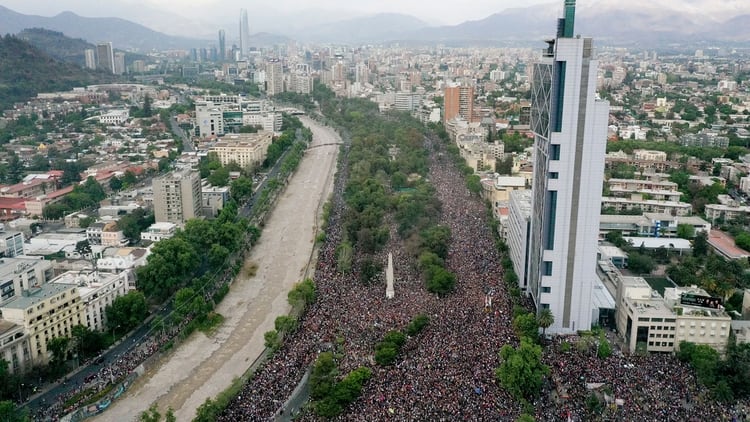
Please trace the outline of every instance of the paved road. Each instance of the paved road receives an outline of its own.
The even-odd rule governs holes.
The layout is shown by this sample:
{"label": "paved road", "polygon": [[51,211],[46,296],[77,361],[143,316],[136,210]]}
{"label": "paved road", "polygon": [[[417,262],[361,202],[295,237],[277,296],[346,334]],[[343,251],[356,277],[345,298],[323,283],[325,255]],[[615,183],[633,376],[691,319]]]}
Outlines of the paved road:
{"label": "paved road", "polygon": [[[73,389],[79,384],[82,384],[84,379],[90,375],[99,372],[101,368],[113,362],[126,353],[144,339],[151,328],[149,324],[144,324],[102,355],[103,359],[102,364],[93,364],[81,367],[79,371],[72,375],[66,377],[67,381],[64,383],[59,383],[52,387],[48,387],[42,393],[32,396],[25,406],[30,409],[32,414],[38,409],[48,403],[54,402],[56,397]],[[165,308],[160,311],[161,316],[167,314],[169,309]]]}
{"label": "paved road", "polygon": [[[99,421],[125,421],[132,420],[156,401],[163,413],[169,407],[174,409],[177,420],[192,420],[196,410],[207,398],[215,396],[229,386],[233,378],[240,376],[263,351],[263,334],[273,328],[275,317],[288,313],[287,293],[294,284],[302,279],[314,244],[317,212],[332,191],[338,145],[311,149],[305,156],[265,226],[259,244],[255,246],[247,262],[259,265],[255,277],[246,277],[243,272],[231,287],[230,292],[216,310],[225,317],[225,321],[212,337],[197,333],[179,347],[161,365],[143,375],[124,397],[114,403],[111,408],[93,419]],[[339,136],[330,129],[321,126],[306,118],[301,119],[313,132],[313,145],[337,142]]]}

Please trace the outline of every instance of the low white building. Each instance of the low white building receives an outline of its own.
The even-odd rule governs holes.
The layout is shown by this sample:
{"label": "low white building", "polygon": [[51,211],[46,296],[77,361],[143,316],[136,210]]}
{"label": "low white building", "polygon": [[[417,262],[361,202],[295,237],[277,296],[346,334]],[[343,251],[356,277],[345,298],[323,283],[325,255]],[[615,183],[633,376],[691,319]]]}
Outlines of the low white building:
{"label": "low white building", "polygon": [[145,240],[153,242],[156,242],[173,237],[176,232],[178,227],[175,223],[167,222],[157,222],[148,227],[146,230],[141,233],[141,240]]}
{"label": "low white building", "polygon": [[10,373],[23,373],[30,365],[31,360],[30,345],[30,340],[22,325],[17,324],[0,319],[0,358],[8,362],[8,369]]}
{"label": "low white building", "polygon": [[710,297],[705,291],[694,286],[688,287],[666,288],[663,297],[657,292],[642,277],[620,277],[617,293],[616,309],[617,315],[617,329],[629,350],[633,352],[639,347],[643,347],[646,351],[670,353],[678,350],[681,341],[707,345],[724,354],[729,337],[731,319],[724,311],[720,299]]}
{"label": "low white building", "polygon": [[106,307],[111,305],[116,298],[124,295],[130,290],[128,281],[131,271],[123,271],[119,273],[103,273],[91,271],[87,272],[65,272],[49,282],[52,283],[66,285],[77,285],[82,307],[81,323],[85,325],[90,329],[96,331],[103,331],[106,327]]}

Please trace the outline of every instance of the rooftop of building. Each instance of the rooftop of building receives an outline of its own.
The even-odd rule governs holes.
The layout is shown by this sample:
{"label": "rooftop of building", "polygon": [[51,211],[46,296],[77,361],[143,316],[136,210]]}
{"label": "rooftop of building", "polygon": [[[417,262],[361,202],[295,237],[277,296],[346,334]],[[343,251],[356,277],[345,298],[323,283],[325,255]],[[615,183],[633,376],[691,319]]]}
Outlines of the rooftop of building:
{"label": "rooftop of building", "polygon": [[12,309],[26,309],[45,300],[64,292],[78,287],[74,284],[54,283],[48,283],[36,288],[26,291],[21,295],[16,297],[5,304],[1,308]]}
{"label": "rooftop of building", "polygon": [[750,252],[744,250],[736,246],[733,238],[727,234],[719,230],[711,230],[707,239],[709,244],[721,254],[730,259],[741,259],[750,256]]}
{"label": "rooftop of building", "polygon": [[3,319],[0,319],[0,336],[2,336],[19,328],[21,328],[19,325]]}
{"label": "rooftop of building", "polygon": [[598,248],[601,253],[605,256],[610,258],[621,257],[627,257],[627,253],[618,247],[609,245],[600,245]]}
{"label": "rooftop of building", "polygon": [[635,248],[642,246],[647,249],[651,249],[666,248],[682,250],[688,250],[692,248],[690,241],[686,239],[669,237],[624,237],[624,239],[630,243]]}

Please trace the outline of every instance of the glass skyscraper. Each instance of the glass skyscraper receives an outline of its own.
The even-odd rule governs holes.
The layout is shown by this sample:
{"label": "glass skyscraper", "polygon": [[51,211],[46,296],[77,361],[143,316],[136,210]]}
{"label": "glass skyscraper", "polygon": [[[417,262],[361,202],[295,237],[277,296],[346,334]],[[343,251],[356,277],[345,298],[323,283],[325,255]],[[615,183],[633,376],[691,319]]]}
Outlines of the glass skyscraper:
{"label": "glass skyscraper", "polygon": [[589,329],[592,322],[592,290],[596,267],[600,209],[609,108],[608,102],[597,99],[595,94],[598,62],[592,58],[592,39],[574,36],[575,0],[565,0],[564,18],[559,18],[556,37],[548,42],[540,61],[533,66],[531,124],[535,136],[534,151],[534,175],[532,191],[532,207],[528,292],[534,300],[538,310],[550,308],[556,321],[546,332],[563,334]]}

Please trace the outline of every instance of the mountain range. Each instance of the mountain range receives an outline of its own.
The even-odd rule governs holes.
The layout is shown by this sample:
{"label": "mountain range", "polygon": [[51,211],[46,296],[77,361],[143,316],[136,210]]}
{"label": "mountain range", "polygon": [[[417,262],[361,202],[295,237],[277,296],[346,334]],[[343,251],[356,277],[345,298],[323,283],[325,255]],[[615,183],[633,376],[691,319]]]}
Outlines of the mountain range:
{"label": "mountain range", "polygon": [[[546,4],[505,10],[482,19],[449,26],[433,26],[414,16],[392,13],[345,18],[337,21],[311,12],[307,25],[277,25],[276,34],[264,33],[251,35],[251,44],[259,46],[284,43],[291,39],[304,41],[349,44],[377,43],[393,41],[427,43],[498,44],[504,42],[538,42],[542,38],[554,35],[557,17],[562,13],[558,3]],[[576,32],[596,38],[599,43],[612,44],[638,44],[644,46],[654,46],[659,43],[688,44],[719,42],[750,43],[750,2],[743,0],[683,0],[679,6],[646,0],[600,0],[596,3],[584,2],[578,9],[576,19]],[[207,47],[218,44],[215,39],[203,39],[169,35],[121,18],[97,18],[83,17],[71,12],[64,12],[52,17],[20,14],[0,5],[0,27],[3,32],[17,33],[27,28],[43,28],[62,32],[69,37],[82,39],[91,43],[110,40],[116,48],[142,51]],[[181,18],[172,14],[170,27],[189,26],[188,22],[174,22]],[[216,23],[217,32],[223,25]],[[193,33],[202,33],[196,29]]]}

